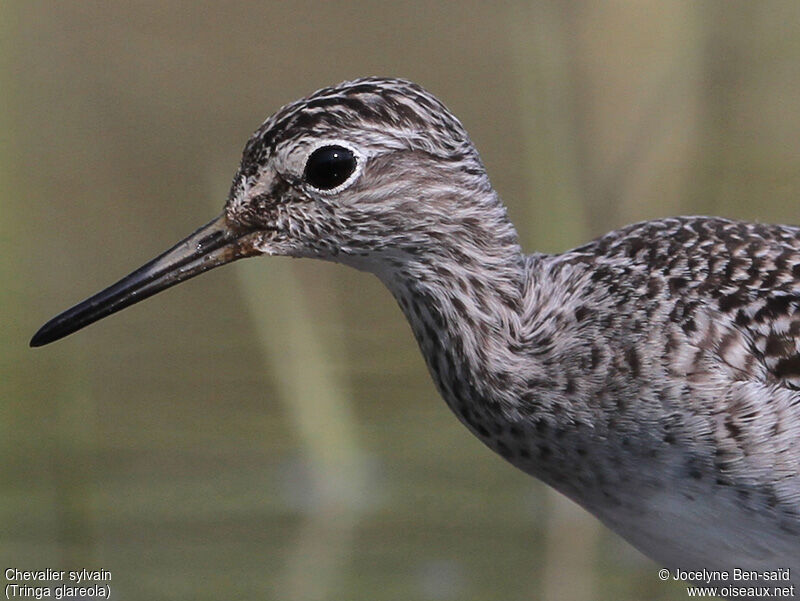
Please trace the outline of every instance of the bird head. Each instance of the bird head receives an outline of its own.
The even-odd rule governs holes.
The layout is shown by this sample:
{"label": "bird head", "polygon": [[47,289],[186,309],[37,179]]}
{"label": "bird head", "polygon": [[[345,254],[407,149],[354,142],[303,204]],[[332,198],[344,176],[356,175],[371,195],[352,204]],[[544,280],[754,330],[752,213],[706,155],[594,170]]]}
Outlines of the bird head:
{"label": "bird head", "polygon": [[480,211],[463,202],[463,190],[477,192],[491,188],[478,155],[461,123],[433,96],[415,84],[403,80],[368,78],[329,87],[281,109],[256,131],[247,144],[225,208],[225,218],[237,229],[259,231],[255,246],[261,253],[330,259],[370,269],[391,258],[397,260],[435,245],[435,238],[444,234],[457,215]]}
{"label": "bird head", "polygon": [[155,259],[103,291],[54,318],[39,330],[30,343],[33,347],[49,343],[169,287],[218,266],[246,257],[264,254],[329,259],[377,272],[422,256],[438,256],[452,248],[448,241],[460,232],[481,230],[483,222],[496,220],[502,232],[506,223],[505,211],[494,194],[478,154],[463,126],[434,96],[412,82],[395,79],[365,78],[326,88],[286,106],[264,122],[247,143],[222,214]]}

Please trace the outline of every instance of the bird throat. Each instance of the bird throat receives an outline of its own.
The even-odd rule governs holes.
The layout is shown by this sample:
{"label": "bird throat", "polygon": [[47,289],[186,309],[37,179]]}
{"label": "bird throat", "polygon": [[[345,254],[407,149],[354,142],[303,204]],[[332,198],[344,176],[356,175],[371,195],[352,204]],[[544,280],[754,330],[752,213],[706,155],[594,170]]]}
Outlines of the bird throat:
{"label": "bird throat", "polygon": [[491,267],[463,256],[458,260],[440,256],[434,261],[421,258],[379,275],[393,294],[410,325],[438,390],[456,416],[487,445],[508,458],[511,453],[500,440],[514,418],[514,400],[522,383],[518,381],[509,357],[508,342],[521,307],[522,293],[518,283],[524,281],[522,256],[516,246],[506,250],[504,260],[492,259]]}

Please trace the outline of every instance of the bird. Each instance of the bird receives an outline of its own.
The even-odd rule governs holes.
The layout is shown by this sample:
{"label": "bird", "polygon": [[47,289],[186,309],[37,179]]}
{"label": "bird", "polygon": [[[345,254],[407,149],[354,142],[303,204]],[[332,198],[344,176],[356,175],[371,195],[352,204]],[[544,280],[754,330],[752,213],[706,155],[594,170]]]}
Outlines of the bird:
{"label": "bird", "polygon": [[222,214],[138,270],[46,323],[31,340],[31,346],[45,345],[202,272],[243,258],[264,255],[324,259],[375,274],[391,292],[410,325],[438,391],[457,418],[493,452],[573,500],[658,564],[674,570],[749,570],[768,580],[767,571],[788,570],[800,575],[800,228],[700,216],[671,217],[631,224],[562,254],[523,253],[517,232],[463,124],[434,95],[415,83],[397,78],[363,77],[327,87],[278,109],[247,141]]}

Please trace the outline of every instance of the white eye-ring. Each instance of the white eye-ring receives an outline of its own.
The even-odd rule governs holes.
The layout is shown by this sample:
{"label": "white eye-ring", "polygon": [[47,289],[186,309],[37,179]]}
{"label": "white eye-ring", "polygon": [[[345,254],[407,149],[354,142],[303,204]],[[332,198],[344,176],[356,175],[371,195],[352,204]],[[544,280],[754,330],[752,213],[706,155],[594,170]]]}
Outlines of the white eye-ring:
{"label": "white eye-ring", "polygon": [[334,194],[343,190],[355,181],[360,171],[363,162],[362,155],[348,143],[340,140],[324,140],[317,143],[312,147],[307,157],[303,174],[303,181],[317,191],[328,194]]}

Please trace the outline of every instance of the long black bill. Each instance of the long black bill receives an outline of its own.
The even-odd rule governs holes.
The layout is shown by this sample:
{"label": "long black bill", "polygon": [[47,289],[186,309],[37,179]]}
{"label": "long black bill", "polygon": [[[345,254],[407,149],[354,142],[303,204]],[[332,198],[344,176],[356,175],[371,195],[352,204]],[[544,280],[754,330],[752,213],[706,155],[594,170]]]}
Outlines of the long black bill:
{"label": "long black bill", "polygon": [[206,225],[158,257],[106,289],[50,320],[31,338],[30,345],[36,348],[64,337],[90,324],[181,282],[221,265],[246,257],[261,254],[253,245],[253,239],[257,234],[251,230],[243,232],[231,227],[223,215]]}

